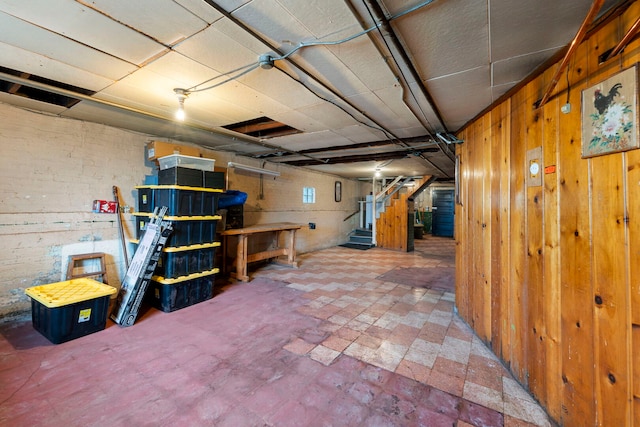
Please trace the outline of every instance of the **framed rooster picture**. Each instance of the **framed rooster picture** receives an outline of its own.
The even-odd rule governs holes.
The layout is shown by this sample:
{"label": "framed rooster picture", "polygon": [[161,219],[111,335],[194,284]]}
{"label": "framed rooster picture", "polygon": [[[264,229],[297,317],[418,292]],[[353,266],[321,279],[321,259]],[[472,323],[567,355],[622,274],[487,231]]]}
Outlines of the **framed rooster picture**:
{"label": "framed rooster picture", "polygon": [[639,147],[638,129],[638,107],[637,64],[587,89],[582,92],[582,157],[586,158],[634,149]]}

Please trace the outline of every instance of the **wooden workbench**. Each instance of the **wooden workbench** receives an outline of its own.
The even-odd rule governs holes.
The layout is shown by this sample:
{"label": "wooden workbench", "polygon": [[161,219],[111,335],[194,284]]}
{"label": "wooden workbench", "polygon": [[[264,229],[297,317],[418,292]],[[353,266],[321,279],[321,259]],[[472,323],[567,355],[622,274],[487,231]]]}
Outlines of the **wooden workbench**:
{"label": "wooden workbench", "polygon": [[[272,223],[270,224],[259,224],[243,228],[226,230],[222,234],[225,240],[225,251],[223,257],[223,263],[226,268],[227,263],[226,258],[226,248],[228,248],[228,241],[231,236],[238,236],[237,255],[235,259],[236,270],[235,275],[236,279],[243,281],[249,281],[247,267],[250,262],[276,258],[285,255],[287,256],[286,264],[291,266],[297,268],[295,244],[295,239],[296,231],[305,225],[293,223]],[[268,232],[273,233],[273,238],[271,246],[267,250],[255,253],[248,254],[248,242],[250,236]],[[279,247],[280,234],[286,230],[287,234],[284,240],[285,246]]]}

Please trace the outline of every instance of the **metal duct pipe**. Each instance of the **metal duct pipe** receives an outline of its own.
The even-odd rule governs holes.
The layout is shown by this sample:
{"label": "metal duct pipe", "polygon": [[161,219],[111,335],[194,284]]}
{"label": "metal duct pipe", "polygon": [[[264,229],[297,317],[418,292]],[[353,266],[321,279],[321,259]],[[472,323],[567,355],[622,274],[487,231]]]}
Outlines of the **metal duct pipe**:
{"label": "metal duct pipe", "polygon": [[[394,49],[399,53],[404,64],[410,72],[412,78],[417,84],[422,94],[425,98],[434,112],[445,133],[449,132],[433,98],[424,85],[421,78],[406,51],[400,42],[394,30],[379,4],[377,0],[365,0],[364,2],[371,14],[373,19],[379,21],[382,28],[387,34],[388,38],[392,44]],[[448,147],[443,148],[441,144],[437,144],[441,151],[454,163],[453,154],[449,151]],[[404,85],[409,86],[405,80]]]}

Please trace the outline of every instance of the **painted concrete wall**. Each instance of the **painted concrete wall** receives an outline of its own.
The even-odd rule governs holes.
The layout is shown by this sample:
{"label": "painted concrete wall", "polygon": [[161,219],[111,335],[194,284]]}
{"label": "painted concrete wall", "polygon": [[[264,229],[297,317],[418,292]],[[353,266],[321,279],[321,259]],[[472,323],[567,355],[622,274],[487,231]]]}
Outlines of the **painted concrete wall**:
{"label": "painted concrete wall", "polygon": [[[134,187],[145,183],[155,174],[157,166],[146,159],[146,143],[158,138],[101,125],[39,114],[0,103],[0,239],[2,246],[0,253],[0,320],[27,313],[31,305],[23,290],[27,287],[64,280],[69,255],[96,252],[107,253],[107,267],[110,284],[118,286],[125,273],[116,215],[92,213],[92,201],[98,199],[113,200],[112,186],[119,186],[122,204],[136,208],[137,193]],[[344,221],[358,207],[357,200],[365,194],[368,187],[356,181],[282,165],[268,164],[267,168],[281,171],[281,176],[275,179],[252,174],[229,171],[229,188],[248,192],[244,221],[245,225],[273,222],[317,223],[316,230],[302,229],[298,236],[298,251],[302,253],[336,245],[346,241],[348,232],[356,226],[357,216]],[[262,162],[225,153],[203,150],[207,155],[216,159],[216,165],[225,166],[230,161],[262,167]],[[305,185],[316,187],[316,204],[302,204],[302,189]],[[135,237],[133,217],[124,214],[126,239]],[[337,179],[342,181],[342,202],[334,202],[334,183]],[[129,245],[128,251],[130,259],[134,249]]]}

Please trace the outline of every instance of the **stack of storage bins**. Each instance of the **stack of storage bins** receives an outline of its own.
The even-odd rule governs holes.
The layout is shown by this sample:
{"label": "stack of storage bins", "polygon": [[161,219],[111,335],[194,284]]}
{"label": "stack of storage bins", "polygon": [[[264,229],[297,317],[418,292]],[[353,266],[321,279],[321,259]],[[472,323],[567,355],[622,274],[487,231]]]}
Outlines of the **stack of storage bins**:
{"label": "stack of storage bins", "polygon": [[213,294],[215,275],[219,270],[215,265],[215,252],[220,243],[215,241],[217,221],[221,218],[216,214],[219,195],[223,192],[224,180],[223,173],[213,171],[215,160],[179,155],[172,155],[159,159],[158,185],[150,185],[135,187],[138,191],[138,210],[136,214],[136,226],[137,238],[140,238],[156,207],[167,206],[168,210],[165,219],[172,221],[174,231],[169,238],[158,263],[153,279],[147,292],[147,297],[155,307],[165,312],[171,312],[210,299]]}

